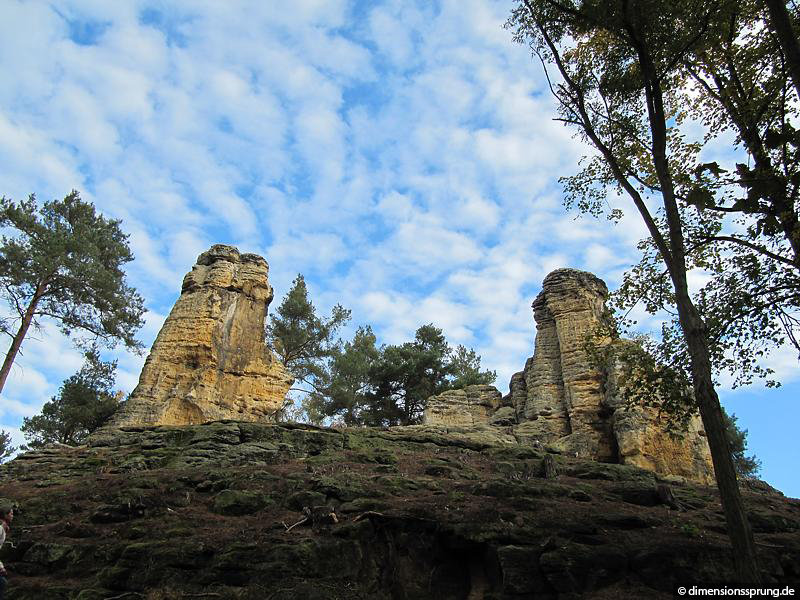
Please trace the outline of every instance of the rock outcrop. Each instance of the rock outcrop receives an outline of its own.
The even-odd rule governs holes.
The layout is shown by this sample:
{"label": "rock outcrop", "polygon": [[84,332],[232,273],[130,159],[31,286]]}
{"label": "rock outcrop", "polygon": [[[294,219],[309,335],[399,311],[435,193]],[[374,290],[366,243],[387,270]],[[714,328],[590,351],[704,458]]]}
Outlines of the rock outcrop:
{"label": "rock outcrop", "polygon": [[[467,402],[470,392],[453,392],[431,399],[433,410],[426,411],[425,424],[442,425],[478,423],[511,426],[515,438],[536,445],[543,445],[566,454],[600,461],[635,465],[663,474],[680,476],[703,483],[713,482],[713,468],[706,438],[699,417],[693,417],[683,437],[675,438],[666,432],[657,409],[650,407],[626,407],[617,392],[615,383],[623,366],[601,367],[589,354],[586,343],[606,317],[605,301],[609,293],[604,282],[590,273],[571,269],[558,269],[545,278],[542,291],[532,303],[537,330],[534,353],[522,371],[511,376],[509,395],[491,405],[497,408],[491,412],[487,403]],[[624,340],[596,339],[592,340],[599,345],[633,343]],[[493,395],[489,389],[481,393],[486,397]]]}
{"label": "rock outcrop", "polygon": [[594,364],[585,349],[587,339],[603,318],[608,290],[604,283],[592,274],[571,269],[558,269],[545,278],[542,291],[532,303],[537,329],[534,355],[523,375],[527,392],[524,403],[514,406],[521,421],[532,421],[527,432],[545,441],[560,440],[568,450],[603,461],[612,461],[615,456],[607,410],[604,404],[604,375]]}
{"label": "rock outcrop", "polygon": [[149,425],[185,425],[224,419],[268,422],[281,407],[293,379],[265,344],[264,327],[268,306],[274,295],[268,280],[268,263],[256,254],[242,254],[234,247],[216,244],[198,257],[197,262],[184,278],[181,294],[156,338],[133,393],[112,422],[112,426]]}
{"label": "rock outcrop", "polygon": [[428,399],[423,418],[423,423],[434,423],[445,425],[469,426],[488,422],[493,414],[500,406],[502,395],[493,385],[471,385],[461,389],[449,390],[439,395]]}
{"label": "rock outcrop", "polygon": [[[0,557],[9,573],[9,591],[15,600],[189,599],[294,600],[432,598],[439,600],[488,599],[641,598],[670,600],[678,585],[723,585],[735,580],[733,555],[716,489],[672,480],[633,466],[604,463],[547,452],[509,439],[495,441],[477,434],[481,427],[324,428],[307,425],[226,421],[194,426],[154,426],[107,430],[84,447],[50,447],[22,455],[0,467],[0,502],[20,506],[8,542],[0,550]],[[800,582],[800,501],[788,499],[763,483],[749,480],[741,483],[764,580],[776,588]],[[665,504],[659,489],[670,488],[676,504]]]}

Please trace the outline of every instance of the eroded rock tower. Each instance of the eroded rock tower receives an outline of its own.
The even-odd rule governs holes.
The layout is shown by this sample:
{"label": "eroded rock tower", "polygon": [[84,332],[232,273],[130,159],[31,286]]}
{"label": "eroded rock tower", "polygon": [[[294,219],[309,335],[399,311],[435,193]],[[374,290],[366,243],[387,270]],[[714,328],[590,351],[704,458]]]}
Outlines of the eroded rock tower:
{"label": "eroded rock tower", "polygon": [[270,421],[281,407],[293,379],[265,344],[264,326],[268,306],[274,295],[268,280],[268,263],[256,254],[242,254],[233,246],[215,245],[199,256],[191,271],[184,278],[181,293],[157,337],[146,361],[137,386],[124,406],[112,419],[112,426],[141,425],[179,425],[200,423],[222,419],[234,419],[248,421]]}
{"label": "eroded rock tower", "polygon": [[[500,400],[489,390],[466,390],[459,395],[451,392],[429,400],[424,423],[431,425],[450,425],[464,423],[467,413],[472,424],[482,423],[509,426],[516,440],[545,445],[568,454],[601,461],[634,465],[664,474],[676,475],[704,483],[713,482],[713,468],[707,442],[699,416],[692,418],[682,438],[674,438],[666,432],[657,409],[650,407],[625,407],[615,387],[621,365],[602,368],[588,354],[585,343],[605,317],[608,291],[604,282],[590,273],[571,269],[557,269],[544,278],[542,290],[532,304],[537,329],[534,352],[522,371],[514,374],[510,382],[510,392]],[[627,340],[594,340],[600,344],[632,343]]]}

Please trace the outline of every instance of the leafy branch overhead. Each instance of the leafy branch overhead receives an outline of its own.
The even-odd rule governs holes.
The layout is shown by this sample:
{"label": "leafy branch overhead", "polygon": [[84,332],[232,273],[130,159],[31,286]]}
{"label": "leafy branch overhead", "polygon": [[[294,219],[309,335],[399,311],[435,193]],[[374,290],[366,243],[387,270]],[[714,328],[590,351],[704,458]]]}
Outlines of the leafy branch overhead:
{"label": "leafy branch overhead", "polygon": [[[795,343],[800,309],[800,227],[798,223],[798,154],[794,139],[798,95],[789,73],[800,73],[796,28],[797,8],[776,11],[755,0],[580,0],[519,0],[507,23],[517,41],[528,45],[542,65],[559,109],[559,118],[593,149],[578,174],[564,178],[568,206],[576,204],[582,211],[618,219],[622,212],[610,206],[609,198],[627,199],[641,218],[649,237],[641,243],[642,261],[626,276],[625,299],[628,310],[642,299],[650,311],[668,310],[676,317],[671,330],[665,330],[663,340],[680,350],[675,370],[689,376],[708,439],[734,553],[738,580],[749,583],[761,581],[754,540],[743,506],[713,375],[726,366],[747,377],[765,372],[759,363],[764,353],[788,340]],[[709,141],[726,131],[732,131],[742,157],[737,168],[724,167],[701,156]],[[699,292],[690,285],[690,272],[701,268],[709,282]]]}
{"label": "leafy branch overhead", "polygon": [[130,349],[140,351],[143,347],[134,337],[143,322],[144,305],[142,297],[127,283],[122,266],[134,259],[128,244],[128,237],[121,229],[119,220],[108,219],[96,213],[94,205],[81,200],[78,192],[73,191],[62,200],[46,202],[39,208],[33,195],[18,203],[4,197],[0,201],[0,225],[10,228],[13,233],[2,237],[0,244],[0,296],[9,304],[13,316],[2,322],[2,332],[10,336],[12,341],[0,373],[0,392],[30,327],[41,328],[42,318],[54,320],[66,336],[81,331],[87,338],[75,340],[81,346],[90,341],[112,347],[121,342]]}

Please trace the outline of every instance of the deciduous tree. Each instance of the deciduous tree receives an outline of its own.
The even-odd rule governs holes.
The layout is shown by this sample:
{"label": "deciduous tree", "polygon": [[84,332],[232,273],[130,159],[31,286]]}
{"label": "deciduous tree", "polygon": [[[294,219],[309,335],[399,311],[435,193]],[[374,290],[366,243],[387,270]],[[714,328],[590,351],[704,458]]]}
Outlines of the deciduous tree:
{"label": "deciduous tree", "polygon": [[686,79],[682,61],[719,32],[715,29],[735,3],[685,0],[667,2],[620,0],[521,0],[508,21],[518,41],[528,43],[545,66],[554,65],[560,79],[549,79],[563,122],[576,127],[580,137],[596,150],[581,173],[567,180],[567,194],[585,210],[598,213],[610,189],[627,196],[639,213],[650,235],[648,243],[664,268],[660,293],[675,308],[688,358],[688,374],[708,438],[718,485],[733,547],[737,576],[742,582],[760,583],[753,537],[741,499],[719,399],[714,386],[709,326],[689,290],[687,272],[703,263],[703,254],[692,254],[692,241],[718,235],[723,224],[718,215],[689,211],[693,164],[697,165],[698,144],[685,140],[679,126],[683,115],[680,92]]}

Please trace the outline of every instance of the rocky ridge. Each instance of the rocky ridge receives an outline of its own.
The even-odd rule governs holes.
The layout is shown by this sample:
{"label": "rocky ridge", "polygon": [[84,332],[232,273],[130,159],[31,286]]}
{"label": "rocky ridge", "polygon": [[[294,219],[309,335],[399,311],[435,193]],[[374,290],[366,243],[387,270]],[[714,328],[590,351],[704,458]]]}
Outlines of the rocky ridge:
{"label": "rocky ridge", "polygon": [[[512,435],[499,439],[491,425],[334,429],[303,425],[224,421],[202,425],[133,427],[104,431],[83,447],[53,447],[23,455],[0,467],[0,496],[20,506],[10,539],[0,554],[9,571],[12,597],[18,600],[177,600],[203,597],[240,600],[341,599],[442,599],[671,598],[673,586],[726,584],[733,579],[731,551],[716,490],[627,465],[609,464],[557,453],[516,441]],[[800,583],[800,501],[786,498],[762,482],[743,483],[743,497],[756,536],[760,563],[768,584],[787,585]],[[671,485],[672,500],[664,503],[663,484]]]}
{"label": "rocky ridge", "polygon": [[241,254],[233,246],[215,245],[199,256],[191,271],[184,278],[181,293],[157,337],[144,366],[137,386],[124,406],[113,418],[112,426],[159,424],[193,424],[228,418],[255,421],[270,421],[281,407],[293,379],[265,344],[264,323],[273,292],[268,280],[268,263],[256,254]]}
{"label": "rocky ridge", "polygon": [[[692,418],[682,438],[673,438],[664,429],[656,408],[626,407],[617,392],[616,383],[623,365],[599,366],[588,354],[586,343],[606,317],[607,288],[604,282],[590,273],[571,269],[557,269],[544,278],[542,290],[532,304],[537,329],[534,352],[522,371],[512,375],[508,394],[500,400],[496,389],[469,389],[458,392],[447,392],[428,401],[429,409],[425,414],[425,423],[435,425],[482,423],[509,426],[516,438],[552,447],[569,454],[601,461],[635,465],[664,474],[682,476],[703,483],[714,482],[713,468],[708,446],[699,416]],[[594,342],[601,345],[631,343],[624,340],[601,339]],[[480,398],[493,398],[488,403]]]}

